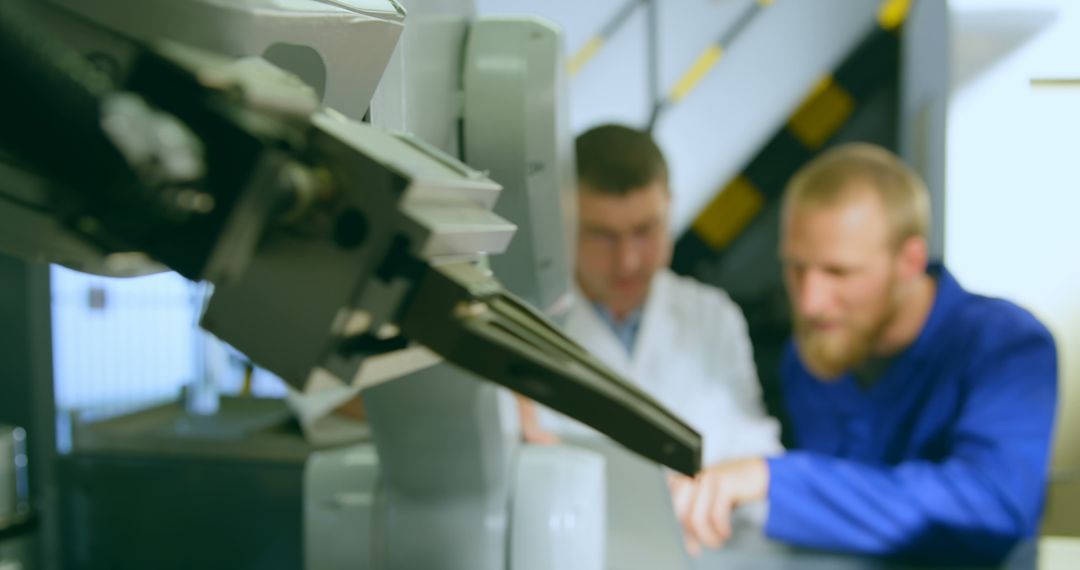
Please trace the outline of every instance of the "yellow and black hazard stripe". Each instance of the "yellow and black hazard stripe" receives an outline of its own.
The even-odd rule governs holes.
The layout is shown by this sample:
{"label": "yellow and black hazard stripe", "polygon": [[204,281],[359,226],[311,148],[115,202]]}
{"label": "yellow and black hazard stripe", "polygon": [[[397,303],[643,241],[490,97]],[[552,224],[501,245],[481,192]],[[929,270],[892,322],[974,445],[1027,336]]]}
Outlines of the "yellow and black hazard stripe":
{"label": "yellow and black hazard stripe", "polygon": [[711,44],[696,58],[694,62],[682,75],[665,97],[655,103],[648,124],[648,130],[652,131],[660,115],[667,109],[683,100],[700,82],[721,59],[725,51],[749,25],[762,9],[772,4],[774,0],[756,0],[749,5],[715,42]]}
{"label": "yellow and black hazard stripe", "polygon": [[771,200],[778,199],[788,179],[804,164],[824,148],[870,96],[897,77],[899,70],[900,41],[898,31],[910,8],[911,0],[885,0],[879,9],[878,24],[834,72],[820,80],[782,128],[776,133],[742,172],[724,186],[699,214],[688,231],[678,240],[673,264],[678,271],[690,270],[701,257],[721,255]]}
{"label": "yellow and black hazard stripe", "polygon": [[568,71],[571,76],[576,75],[596,54],[615,33],[620,29],[637,7],[643,5],[646,0],[628,0],[601,29],[599,33],[588,40],[584,46],[568,59]]}

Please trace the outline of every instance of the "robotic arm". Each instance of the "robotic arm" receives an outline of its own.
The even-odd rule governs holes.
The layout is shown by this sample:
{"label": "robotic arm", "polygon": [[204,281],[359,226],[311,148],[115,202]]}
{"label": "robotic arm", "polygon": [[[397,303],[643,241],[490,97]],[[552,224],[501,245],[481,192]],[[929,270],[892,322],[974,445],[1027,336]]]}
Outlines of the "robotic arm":
{"label": "robotic arm", "polygon": [[419,343],[460,367],[519,392],[590,425],[646,457],[688,474],[700,468],[700,436],[654,401],[606,368],[504,288],[477,261],[505,250],[516,228],[492,212],[500,187],[485,176],[412,136],[387,132],[321,107],[311,87],[269,65],[225,58],[176,44],[136,42],[85,22],[77,22],[80,36],[109,44],[121,65],[109,76],[44,29],[29,2],[0,2],[0,62],[9,85],[0,90],[2,164],[12,174],[0,179],[0,248],[22,256],[63,262],[88,269],[123,271],[131,252],[139,252],[193,280],[207,280],[216,286],[202,325],[302,391],[317,390],[353,378],[363,361]]}

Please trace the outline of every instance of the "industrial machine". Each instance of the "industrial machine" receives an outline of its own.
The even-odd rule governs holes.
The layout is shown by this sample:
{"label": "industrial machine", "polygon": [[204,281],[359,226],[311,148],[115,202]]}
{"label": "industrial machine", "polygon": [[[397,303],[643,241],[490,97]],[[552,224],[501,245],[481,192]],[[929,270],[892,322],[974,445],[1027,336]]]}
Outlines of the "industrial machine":
{"label": "industrial machine", "polygon": [[0,59],[8,87],[0,91],[4,177],[0,182],[0,248],[21,256],[114,275],[143,273],[164,266],[215,288],[201,325],[292,385],[298,411],[347,396],[378,381],[399,378],[364,391],[373,443],[304,454],[304,561],[308,568],[597,568],[603,565],[603,461],[597,454],[568,448],[536,449],[520,446],[501,405],[501,384],[586,423],[644,457],[689,474],[699,469],[700,439],[690,428],[565,337],[534,305],[556,314],[569,277],[560,196],[568,186],[569,135],[559,115],[562,65],[558,34],[548,25],[527,19],[475,21],[470,2],[417,3],[412,13],[393,0],[148,0],[143,2],[58,0],[52,4],[6,1],[0,4]]}

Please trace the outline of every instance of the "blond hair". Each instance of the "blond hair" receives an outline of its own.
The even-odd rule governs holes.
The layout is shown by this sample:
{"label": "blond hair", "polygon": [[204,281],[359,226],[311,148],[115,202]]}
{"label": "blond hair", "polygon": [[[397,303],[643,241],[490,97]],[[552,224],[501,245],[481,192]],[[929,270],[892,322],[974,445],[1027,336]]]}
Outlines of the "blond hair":
{"label": "blond hair", "polygon": [[789,181],[785,190],[782,205],[782,215],[785,223],[795,207],[818,207],[838,205],[850,200],[859,190],[868,189],[878,196],[884,206],[893,247],[898,247],[908,238],[916,236],[929,240],[930,213],[929,194],[921,178],[896,155],[882,147],[866,143],[848,143],[836,147],[815,158],[802,167]]}

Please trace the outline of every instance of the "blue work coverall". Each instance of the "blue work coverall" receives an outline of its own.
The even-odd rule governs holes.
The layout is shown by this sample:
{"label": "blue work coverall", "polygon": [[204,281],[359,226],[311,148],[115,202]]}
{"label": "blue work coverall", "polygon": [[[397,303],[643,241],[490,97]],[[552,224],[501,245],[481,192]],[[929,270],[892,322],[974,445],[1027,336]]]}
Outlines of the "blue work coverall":
{"label": "blue work coverall", "polygon": [[930,267],[938,285],[933,308],[917,340],[893,360],[874,384],[864,390],[850,374],[834,383],[819,382],[803,367],[792,344],[788,345],[782,364],[784,398],[796,442],[792,451],[770,460],[769,514],[765,531],[771,537],[796,545],[942,564],[983,564],[1000,562],[1020,540],[1036,535],[1042,511],[1057,397],[1057,359],[1053,337],[1035,317],[1010,302],[967,293],[942,266]]}

